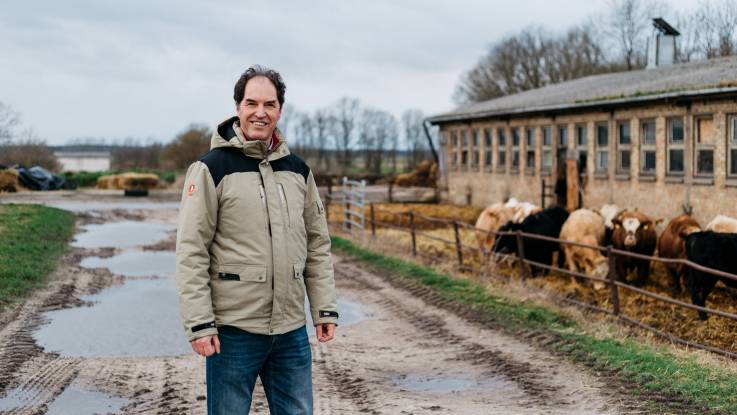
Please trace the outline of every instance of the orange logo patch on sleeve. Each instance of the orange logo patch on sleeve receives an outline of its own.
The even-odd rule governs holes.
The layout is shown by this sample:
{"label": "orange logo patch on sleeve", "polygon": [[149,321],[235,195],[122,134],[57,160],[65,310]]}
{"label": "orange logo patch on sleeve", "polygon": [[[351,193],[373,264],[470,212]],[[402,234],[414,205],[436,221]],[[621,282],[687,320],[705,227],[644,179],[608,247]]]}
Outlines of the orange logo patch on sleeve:
{"label": "orange logo patch on sleeve", "polygon": [[188,196],[192,196],[195,191],[195,184],[191,184],[188,188]]}

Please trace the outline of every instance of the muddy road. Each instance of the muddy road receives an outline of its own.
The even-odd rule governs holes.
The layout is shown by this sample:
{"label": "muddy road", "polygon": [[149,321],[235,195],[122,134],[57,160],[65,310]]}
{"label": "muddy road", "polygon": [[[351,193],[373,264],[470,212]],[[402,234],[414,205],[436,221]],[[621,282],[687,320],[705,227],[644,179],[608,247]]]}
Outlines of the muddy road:
{"label": "muddy road", "polygon": [[[77,211],[79,229],[72,251],[63,258],[48,287],[0,316],[0,414],[205,414],[204,360],[191,352],[181,330],[174,287],[174,249],[177,194],[136,203],[113,197],[66,196],[57,200],[45,194],[42,202]],[[335,256],[341,322],[335,342],[317,345],[312,335],[315,405],[317,414],[610,414],[632,412],[623,408],[621,398],[607,392],[607,385],[589,372],[522,340],[477,325],[437,305],[437,299],[423,290],[399,287],[348,258]],[[265,397],[258,386],[251,413],[268,413]]]}

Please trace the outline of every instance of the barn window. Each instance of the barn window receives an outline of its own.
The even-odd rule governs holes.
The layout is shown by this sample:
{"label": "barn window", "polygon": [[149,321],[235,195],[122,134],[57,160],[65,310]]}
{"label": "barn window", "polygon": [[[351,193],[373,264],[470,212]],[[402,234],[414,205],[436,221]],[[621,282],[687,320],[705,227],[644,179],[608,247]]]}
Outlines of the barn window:
{"label": "barn window", "polygon": [[684,124],[682,118],[672,118],[667,120],[667,132],[668,136],[667,145],[667,171],[669,175],[684,175]]}
{"label": "barn window", "polygon": [[461,170],[463,171],[467,170],[468,166],[468,135],[466,130],[461,131],[461,140],[462,144],[461,155]]}
{"label": "barn window", "polygon": [[711,176],[714,172],[714,139],[713,118],[697,118],[695,124],[695,138],[694,142],[695,148],[696,174],[702,176]]}
{"label": "barn window", "polygon": [[547,173],[551,172],[552,168],[552,128],[548,126],[542,128],[542,147],[541,162],[542,166],[541,171]]}
{"label": "barn window", "polygon": [[558,148],[566,148],[567,146],[568,141],[567,126],[563,125],[565,126],[559,126],[558,129],[558,142],[557,144]]}
{"label": "barn window", "polygon": [[526,148],[525,147],[526,155],[526,159],[525,168],[526,172],[530,174],[534,174],[535,168],[535,151],[534,128],[526,128],[526,138],[525,142]]}
{"label": "barn window", "polygon": [[608,173],[609,163],[609,151],[608,128],[608,124],[604,123],[596,125],[596,142],[595,140],[596,147],[595,167],[597,173]]}
{"label": "barn window", "polygon": [[629,173],[630,167],[630,160],[631,152],[630,147],[631,143],[630,126],[630,121],[617,122],[617,173]]}
{"label": "barn window", "polygon": [[483,131],[483,157],[484,169],[487,170],[491,167],[492,161],[492,130],[486,127]]}
{"label": "barn window", "polygon": [[641,122],[641,134],[640,138],[641,148],[641,174],[646,175],[654,175],[656,167],[656,127],[655,120],[647,120]]}
{"label": "barn window", "polygon": [[520,141],[519,128],[511,128],[512,143],[511,152],[511,171],[516,172],[519,170],[520,158]]}
{"label": "barn window", "polygon": [[504,128],[497,128],[497,143],[498,149],[497,170],[502,171],[506,171],[506,137]]}
{"label": "barn window", "polygon": [[472,144],[471,155],[471,168],[478,171],[479,163],[479,148],[478,146],[479,142],[478,137],[478,133],[476,129],[471,130],[472,141],[471,139]]}
{"label": "barn window", "polygon": [[458,166],[458,139],[456,131],[450,131],[450,146],[449,151],[450,155],[451,167],[452,170],[457,170]]}
{"label": "barn window", "polygon": [[728,175],[732,177],[737,177],[737,116],[734,115],[729,117],[728,134]]}
{"label": "barn window", "polygon": [[578,166],[580,175],[586,174],[586,170],[588,154],[588,142],[587,129],[585,124],[580,124],[575,126],[576,136],[576,145],[578,152]]}
{"label": "barn window", "polygon": [[488,128],[484,130],[484,149],[485,153],[484,158],[484,165],[486,169],[490,169],[492,166],[492,130]]}

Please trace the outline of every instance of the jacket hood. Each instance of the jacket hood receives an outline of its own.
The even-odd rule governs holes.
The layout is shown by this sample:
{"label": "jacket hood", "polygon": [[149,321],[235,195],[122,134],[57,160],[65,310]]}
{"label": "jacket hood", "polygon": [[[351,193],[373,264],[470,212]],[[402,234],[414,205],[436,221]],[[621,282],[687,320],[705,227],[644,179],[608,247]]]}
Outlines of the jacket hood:
{"label": "jacket hood", "polygon": [[290,153],[287,146],[286,140],[278,126],[274,131],[274,135],[278,141],[277,146],[269,152],[266,143],[260,140],[246,140],[239,128],[235,127],[240,125],[238,117],[233,116],[220,123],[217,127],[212,135],[210,149],[225,147],[239,148],[248,156],[260,159],[268,158],[269,161],[274,160],[289,155]]}

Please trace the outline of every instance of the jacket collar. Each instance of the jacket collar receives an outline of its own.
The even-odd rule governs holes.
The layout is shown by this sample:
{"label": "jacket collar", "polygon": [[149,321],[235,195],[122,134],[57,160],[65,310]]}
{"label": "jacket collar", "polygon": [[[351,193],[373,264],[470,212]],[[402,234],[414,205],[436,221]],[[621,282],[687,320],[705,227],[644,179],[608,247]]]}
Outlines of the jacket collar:
{"label": "jacket collar", "polygon": [[239,125],[239,119],[235,116],[227,119],[219,124],[212,136],[210,148],[231,147],[241,149],[248,156],[259,159],[266,159],[270,161],[281,158],[290,154],[286,140],[279,127],[275,128],[272,139],[274,144],[270,152],[266,143],[260,140],[246,140]]}

